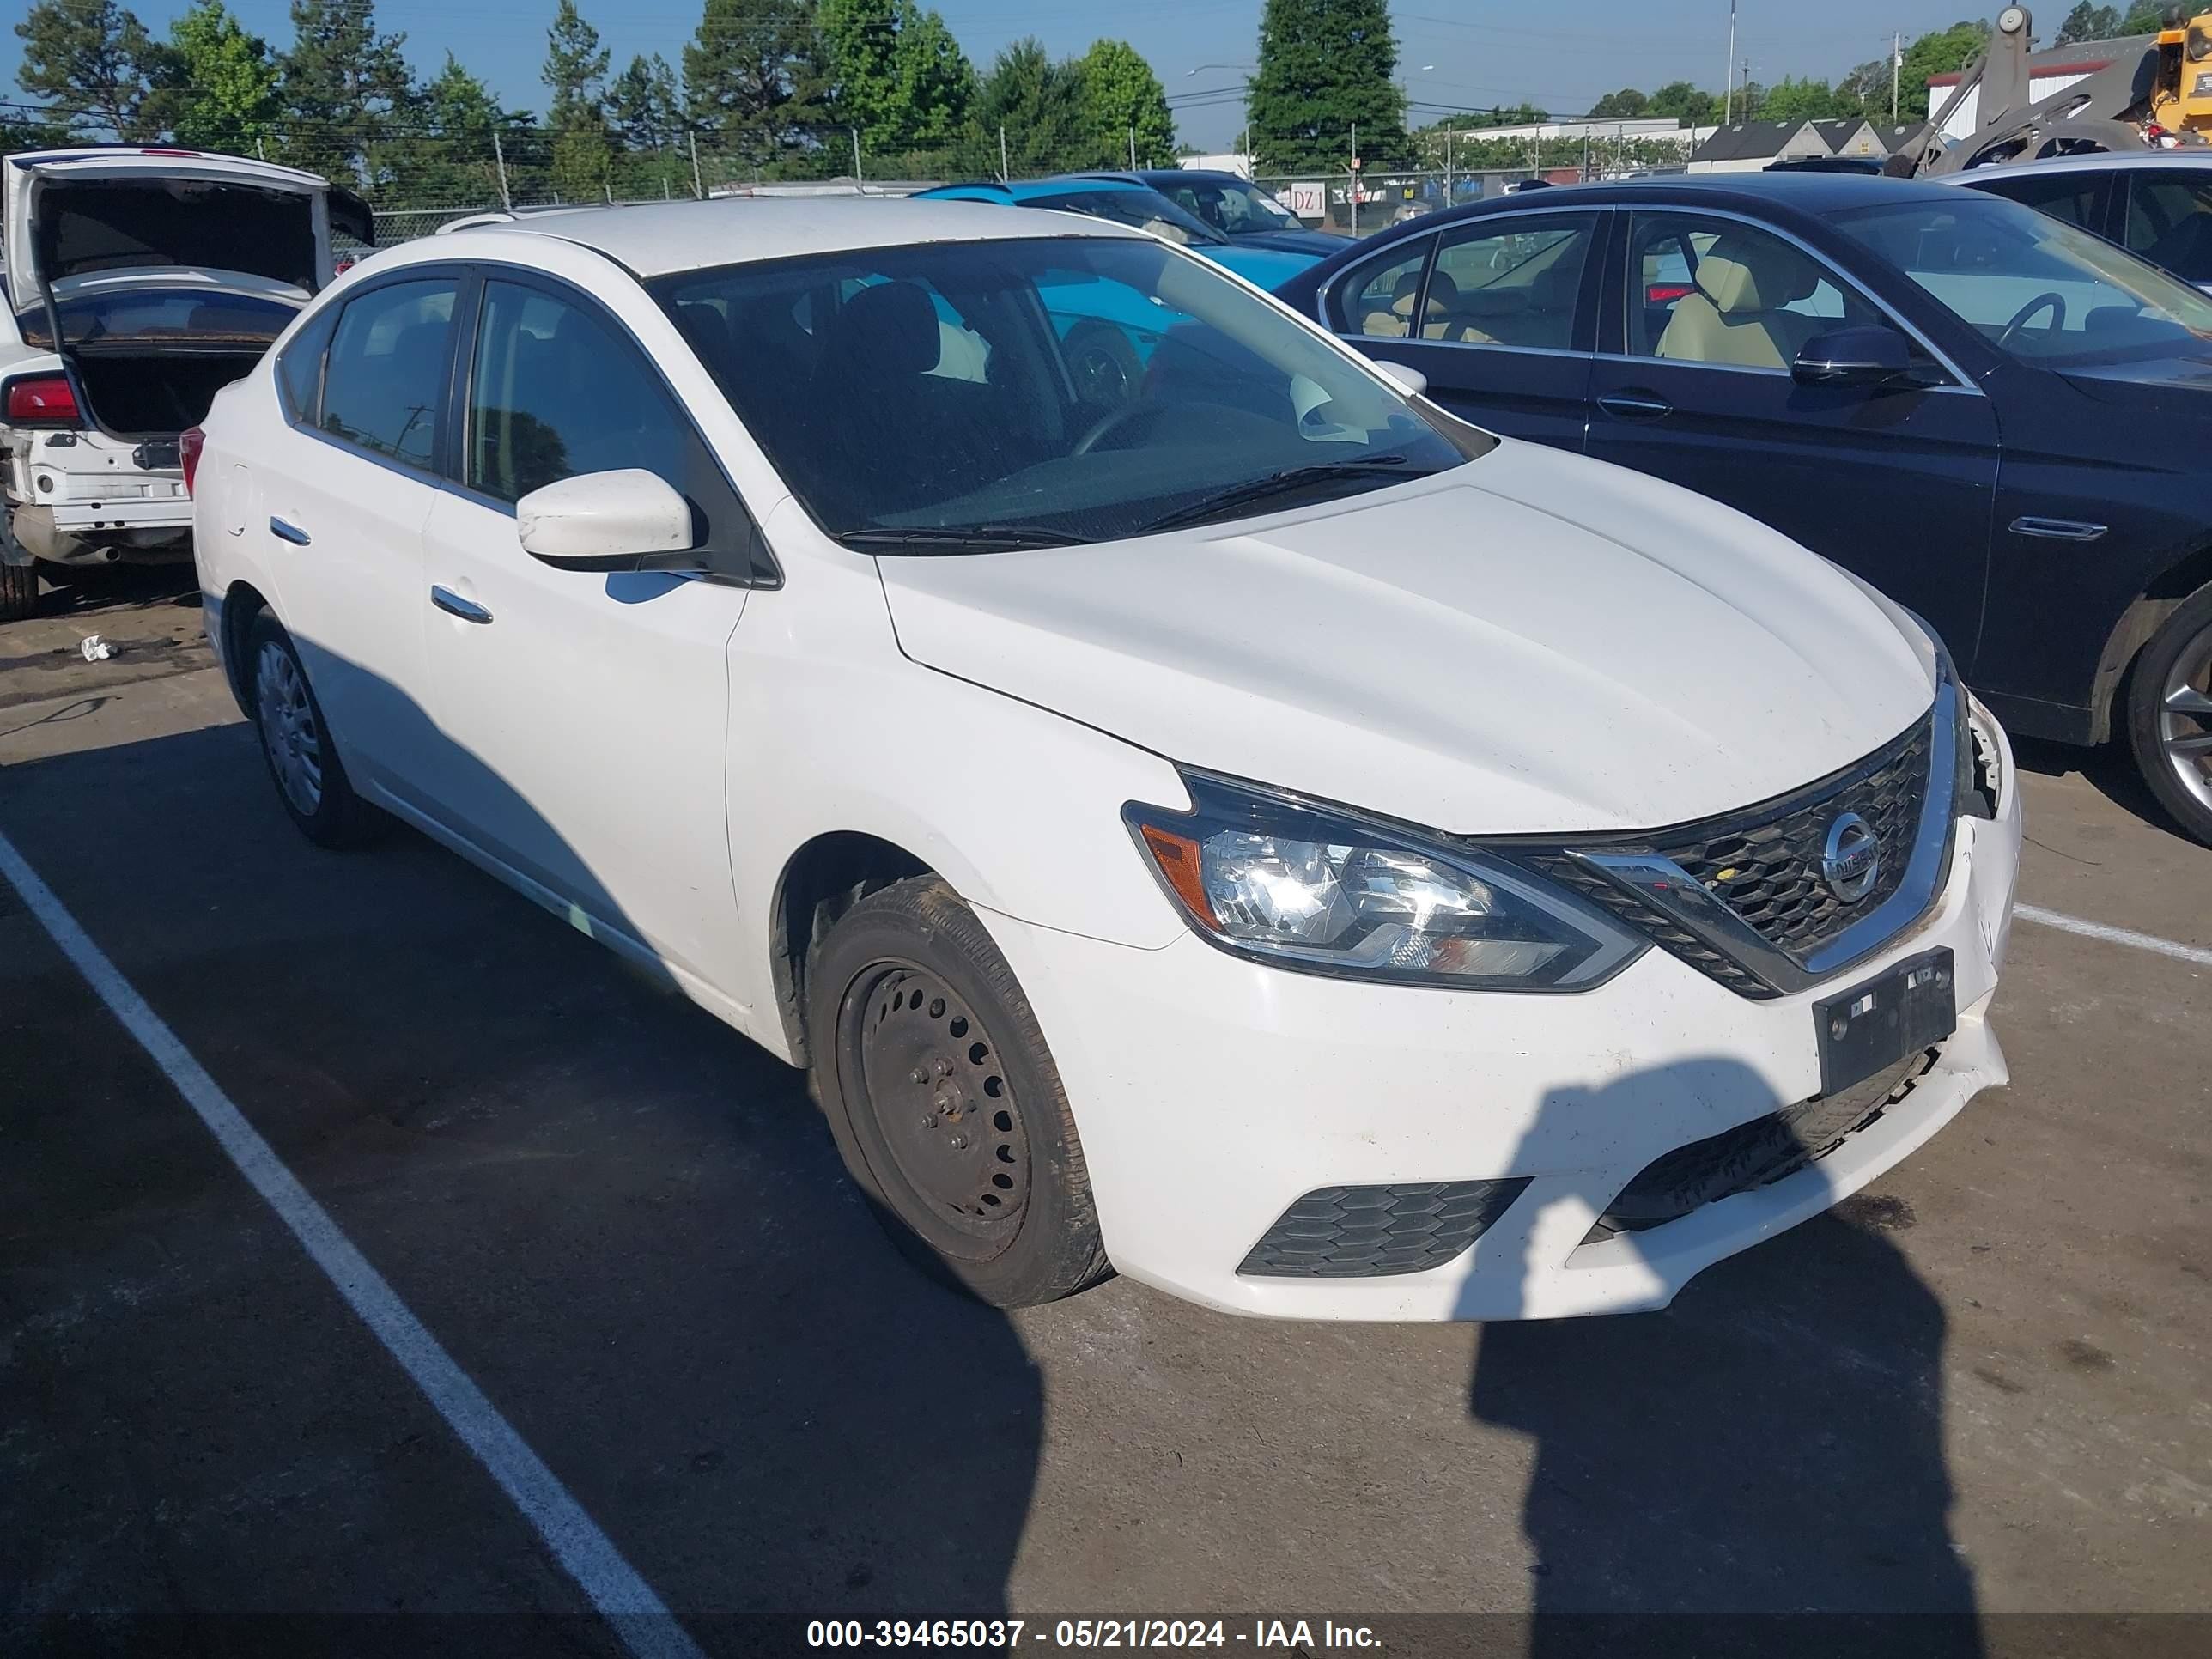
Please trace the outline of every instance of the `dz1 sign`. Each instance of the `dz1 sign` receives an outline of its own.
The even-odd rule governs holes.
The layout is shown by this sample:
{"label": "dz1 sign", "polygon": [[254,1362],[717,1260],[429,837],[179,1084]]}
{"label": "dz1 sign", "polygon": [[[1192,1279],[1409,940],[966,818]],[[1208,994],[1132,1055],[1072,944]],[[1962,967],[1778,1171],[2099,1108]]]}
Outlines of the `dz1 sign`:
{"label": "dz1 sign", "polygon": [[1282,199],[1291,212],[1303,219],[1319,219],[1326,216],[1328,210],[1326,186],[1322,181],[1291,183],[1282,193]]}

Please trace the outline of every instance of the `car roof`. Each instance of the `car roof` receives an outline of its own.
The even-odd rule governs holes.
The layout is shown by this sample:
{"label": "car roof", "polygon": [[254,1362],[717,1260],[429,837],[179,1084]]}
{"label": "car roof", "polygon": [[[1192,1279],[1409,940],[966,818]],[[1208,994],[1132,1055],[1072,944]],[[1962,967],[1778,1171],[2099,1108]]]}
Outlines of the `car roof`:
{"label": "car roof", "polygon": [[1940,176],[1942,184],[1982,185],[2002,178],[2048,175],[2056,172],[2134,170],[2212,170],[2212,146],[2191,146],[2178,149],[2107,151],[1981,167]]}
{"label": "car roof", "polygon": [[1043,179],[1003,182],[993,180],[965,181],[919,192],[908,199],[946,199],[951,191],[980,191],[1019,204],[1039,197],[1131,187],[1136,181],[1127,176],[1063,175]]}
{"label": "car roof", "polygon": [[[1761,172],[1695,174],[1660,174],[1644,178],[1565,185],[1542,191],[1525,192],[1513,199],[1530,210],[1586,200],[1677,201],[1686,204],[1780,205],[1814,214],[1914,198],[1937,199],[1941,186],[1923,181],[1863,173],[1810,171]],[[1471,213],[1490,203],[1446,212]]]}
{"label": "car roof", "polygon": [[[963,200],[876,198],[746,198],[552,210],[461,231],[454,238],[538,236],[568,241],[600,251],[641,277],[811,254],[913,244],[1023,239],[1045,234],[1141,237],[1142,232],[1069,215],[1060,229],[1042,231],[1039,216],[1006,215],[989,204]],[[459,257],[450,248],[435,248],[425,239],[429,256]]]}

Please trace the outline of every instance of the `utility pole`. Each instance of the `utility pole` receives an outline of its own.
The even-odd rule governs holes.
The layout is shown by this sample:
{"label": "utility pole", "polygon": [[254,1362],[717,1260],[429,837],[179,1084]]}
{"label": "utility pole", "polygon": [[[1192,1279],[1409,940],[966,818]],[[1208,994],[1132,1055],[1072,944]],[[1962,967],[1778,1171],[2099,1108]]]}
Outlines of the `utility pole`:
{"label": "utility pole", "polygon": [[696,132],[696,128],[688,134],[690,162],[694,180],[696,199],[704,199],[704,193],[701,173]]}
{"label": "utility pole", "polygon": [[1730,0],[1728,52],[1724,68],[1724,100],[1723,125],[1732,124],[1737,9],[1737,0]]}
{"label": "utility pole", "polygon": [[1137,170],[1138,161],[1136,135],[1133,125],[1128,130],[1130,168],[1133,172]]}
{"label": "utility pole", "polygon": [[1001,164],[1001,185],[1010,182],[1007,157],[1008,154],[1005,126],[1001,124],[999,128],[999,140]]}
{"label": "utility pole", "polygon": [[1453,196],[1453,132],[1450,124],[1447,122],[1444,133],[1444,152],[1445,171],[1444,201],[1447,207],[1451,205]]}
{"label": "utility pole", "polygon": [[1741,66],[1742,76],[1742,87],[1745,95],[1745,117],[1747,121],[1754,118],[1749,96],[1749,76],[1750,63],[1747,56],[1742,61]]}
{"label": "utility pole", "polygon": [[1358,237],[1359,181],[1357,125],[1355,121],[1351,126],[1351,158],[1350,183],[1348,190],[1351,234],[1355,240]]}
{"label": "utility pole", "polygon": [[503,148],[498,126],[495,124],[492,129],[496,168],[502,208],[511,210],[512,205],[508,178],[503,158]]}
{"label": "utility pole", "polygon": [[1899,77],[1901,70],[1901,32],[1893,31],[1892,64],[1892,93],[1890,110],[1891,124],[1893,127],[1898,123],[1899,95]]}
{"label": "utility pole", "polygon": [[856,125],[848,128],[852,139],[854,167],[856,190],[864,182],[862,172],[860,142]]}

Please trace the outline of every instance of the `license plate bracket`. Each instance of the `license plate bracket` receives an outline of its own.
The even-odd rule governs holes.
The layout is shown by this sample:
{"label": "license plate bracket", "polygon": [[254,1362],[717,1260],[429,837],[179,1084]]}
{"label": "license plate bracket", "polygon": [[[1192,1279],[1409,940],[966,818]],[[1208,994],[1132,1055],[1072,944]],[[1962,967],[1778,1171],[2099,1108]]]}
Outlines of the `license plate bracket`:
{"label": "license plate bracket", "polygon": [[1932,1046],[1951,1035],[1956,1027],[1954,951],[1944,946],[1899,963],[1881,975],[1817,1002],[1814,1011],[1823,1096],[1832,1095],[1868,1079],[1914,1051]]}

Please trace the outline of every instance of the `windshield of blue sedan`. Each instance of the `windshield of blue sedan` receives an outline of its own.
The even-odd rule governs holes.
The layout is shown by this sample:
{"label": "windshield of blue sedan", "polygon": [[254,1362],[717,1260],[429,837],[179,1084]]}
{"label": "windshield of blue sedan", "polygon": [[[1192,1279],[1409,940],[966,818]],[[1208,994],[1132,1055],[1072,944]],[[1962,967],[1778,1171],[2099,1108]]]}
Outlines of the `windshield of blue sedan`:
{"label": "windshield of blue sedan", "polygon": [[1836,227],[1903,272],[1929,295],[1993,343],[2025,360],[2054,367],[2081,367],[2178,356],[2199,356],[2212,351],[2212,300],[2134,256],[2070,224],[2009,201],[1961,191],[1956,203],[1918,199],[1834,214]]}
{"label": "windshield of blue sedan", "polygon": [[957,537],[1000,546],[1097,541],[1357,494],[1459,465],[1495,441],[1413,404],[1391,382],[1206,262],[1140,238],[1066,236],[897,246],[739,265],[664,278],[653,288],[791,490],[830,534],[873,550],[959,550]]}
{"label": "windshield of blue sedan", "polygon": [[1224,245],[1229,239],[1156,190],[1143,186],[1079,189],[1056,194],[1025,197],[1020,204],[1027,208],[1074,212],[1148,232],[1182,245],[1213,246]]}

